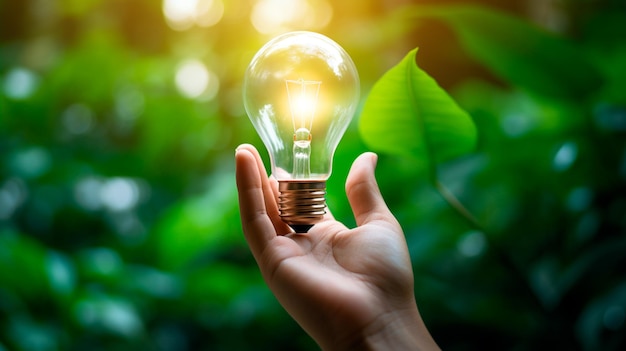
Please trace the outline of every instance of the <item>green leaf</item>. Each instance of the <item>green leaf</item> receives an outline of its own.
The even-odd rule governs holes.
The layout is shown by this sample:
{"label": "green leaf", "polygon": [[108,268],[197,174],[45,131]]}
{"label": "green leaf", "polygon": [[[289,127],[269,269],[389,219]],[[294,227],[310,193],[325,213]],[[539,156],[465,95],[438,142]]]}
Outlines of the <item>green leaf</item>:
{"label": "green leaf", "polygon": [[603,83],[603,78],[600,72],[591,62],[584,51],[571,41],[548,32],[520,18],[501,12],[478,6],[450,6],[446,7],[428,6],[413,6],[403,9],[400,16],[409,17],[410,21],[423,18],[434,18],[444,21],[454,30],[468,54],[491,70],[495,74],[509,83],[539,95],[559,99],[579,99],[584,98],[597,91]]}
{"label": "green leaf", "polygon": [[376,151],[411,157],[415,159],[417,168],[432,169],[436,164],[472,151],[475,147],[477,135],[475,126],[470,116],[439,86],[435,80],[417,66],[415,60],[417,48],[408,54],[401,62],[386,73],[373,87],[365,103],[360,119],[359,126],[361,134],[366,144],[372,149]]}

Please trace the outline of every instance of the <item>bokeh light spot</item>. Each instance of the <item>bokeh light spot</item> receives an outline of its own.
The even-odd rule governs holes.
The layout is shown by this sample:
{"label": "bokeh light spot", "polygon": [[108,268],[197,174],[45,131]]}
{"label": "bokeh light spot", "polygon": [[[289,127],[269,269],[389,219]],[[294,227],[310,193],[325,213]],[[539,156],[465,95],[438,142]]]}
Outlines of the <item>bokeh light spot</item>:
{"label": "bokeh light spot", "polygon": [[141,91],[131,86],[125,86],[118,90],[115,95],[115,110],[118,117],[125,121],[132,121],[134,120],[143,113],[145,106],[145,98]]}
{"label": "bokeh light spot", "polygon": [[100,247],[87,250],[81,253],[82,266],[90,273],[98,275],[108,276],[118,274],[123,270],[123,262],[117,252],[105,247]]}
{"label": "bokeh light spot", "polygon": [[[8,322],[8,327],[6,328],[8,332],[8,336],[17,348],[15,349],[24,350],[57,350],[61,349],[57,339],[55,329],[48,324],[46,324],[33,320],[27,316],[15,315]],[[0,345],[0,350],[5,351],[1,343]]]}
{"label": "bokeh light spot", "polygon": [[603,130],[621,132],[626,131],[626,108],[622,106],[618,106],[609,104],[600,104],[594,108],[594,120],[597,126]]}
{"label": "bokeh light spot", "polygon": [[26,149],[20,150],[11,156],[10,165],[14,174],[19,175],[27,179],[33,179],[42,175],[48,171],[52,165],[52,160],[48,151],[40,147],[31,147]]}
{"label": "bokeh light spot", "polygon": [[101,314],[101,319],[103,323],[108,329],[121,335],[132,336],[137,335],[142,329],[142,323],[133,306],[126,301],[110,300],[102,305]]}
{"label": "bokeh light spot", "polygon": [[92,110],[87,106],[83,104],[78,103],[70,106],[63,112],[62,118],[62,122],[65,129],[71,134],[78,135],[83,134],[88,132],[92,129],[94,122],[94,118]]}
{"label": "bokeh light spot", "polygon": [[18,100],[26,99],[32,95],[38,86],[39,80],[38,76],[28,69],[22,68],[14,68],[8,72],[4,80],[3,89],[6,96],[13,99]]}
{"label": "bokeh light spot", "polygon": [[487,242],[485,236],[482,232],[478,231],[470,231],[461,237],[457,244],[457,248],[462,255],[468,257],[474,257],[479,255],[485,250]]}
{"label": "bokeh light spot", "polygon": [[222,0],[164,0],[162,8],[168,25],[175,30],[181,31],[189,29],[194,25],[205,27],[209,27],[218,23],[224,15],[224,5]]}
{"label": "bokeh light spot", "polygon": [[527,133],[534,128],[534,121],[527,115],[519,113],[512,113],[504,116],[502,120],[502,128],[505,133],[512,138],[520,137]]}
{"label": "bokeh light spot", "polygon": [[589,188],[585,187],[579,187],[572,190],[568,195],[566,204],[568,209],[573,212],[579,212],[584,210],[588,208],[590,204],[593,197],[593,192]]}
{"label": "bokeh light spot", "polygon": [[133,305],[126,300],[97,296],[97,297],[85,299],[76,304],[74,312],[77,320],[82,325],[89,328],[98,329],[102,329],[108,332],[122,336],[130,337],[137,336],[143,329],[143,325]]}
{"label": "bokeh light spot", "polygon": [[139,197],[139,191],[137,186],[131,179],[116,177],[105,182],[100,189],[100,198],[102,205],[112,211],[124,211],[132,209],[138,203]]}
{"label": "bokeh light spot", "polygon": [[15,199],[4,189],[0,189],[0,220],[2,220],[10,218],[17,206]]}
{"label": "bokeh light spot", "polygon": [[622,306],[615,305],[608,307],[603,316],[603,321],[604,325],[607,329],[614,330],[619,330],[623,326],[626,319],[626,314],[624,309]]}
{"label": "bokeh light spot", "polygon": [[175,78],[176,85],[180,93],[187,98],[199,98],[209,100],[214,98],[217,94],[219,90],[219,80],[216,75],[207,68],[201,61],[195,59],[191,59],[182,62],[178,67]]}
{"label": "bokeh light spot", "polygon": [[332,8],[327,1],[323,1],[294,0],[290,1],[274,0],[260,0],[255,5],[252,11],[250,19],[253,25],[257,31],[263,34],[277,34],[283,32],[298,29],[318,30],[326,26],[330,22],[333,13]]}
{"label": "bokeh light spot", "polygon": [[565,142],[559,149],[555,155],[553,162],[553,168],[557,171],[564,171],[570,168],[576,159],[578,154],[578,148],[575,142]]}
{"label": "bokeh light spot", "polygon": [[75,185],[74,192],[74,197],[77,203],[84,209],[94,211],[99,209],[102,207],[102,203],[100,199],[100,190],[103,184],[103,181],[93,176],[89,176],[82,179]]}
{"label": "bokeh light spot", "polygon": [[193,24],[194,13],[197,2],[197,0],[164,0],[163,5],[163,12],[166,18],[168,24],[172,29],[179,30],[184,30],[190,28]]}
{"label": "bokeh light spot", "polygon": [[224,12],[224,5],[222,0],[198,0],[197,7],[197,13],[195,19],[196,24],[203,27],[208,27],[212,26],[216,24],[220,21],[223,16]]}
{"label": "bokeh light spot", "polygon": [[66,295],[70,293],[74,290],[76,279],[75,271],[71,261],[65,256],[56,252],[51,252],[48,254],[46,267],[52,289],[56,292],[60,294]]}
{"label": "bokeh light spot", "polygon": [[27,194],[27,188],[23,181],[14,178],[12,179],[8,179],[0,188],[0,220],[9,219],[21,204],[26,200]]}

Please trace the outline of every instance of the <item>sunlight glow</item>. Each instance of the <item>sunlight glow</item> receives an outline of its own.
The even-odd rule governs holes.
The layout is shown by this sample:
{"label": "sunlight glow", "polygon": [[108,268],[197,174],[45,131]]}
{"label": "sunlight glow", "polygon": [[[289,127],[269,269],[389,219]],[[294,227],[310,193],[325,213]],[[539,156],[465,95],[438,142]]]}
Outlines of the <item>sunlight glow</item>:
{"label": "sunlight glow", "polygon": [[263,34],[276,34],[297,29],[303,29],[318,30],[328,25],[332,17],[332,8],[326,0],[315,1],[307,0],[294,0],[290,1],[276,0],[259,0],[255,5],[252,11],[250,19],[256,30]]}
{"label": "sunlight glow", "polygon": [[163,4],[162,9],[169,27],[175,30],[181,31],[189,29],[195,25],[202,27],[209,27],[218,23],[224,15],[224,5],[222,0],[163,0]]}

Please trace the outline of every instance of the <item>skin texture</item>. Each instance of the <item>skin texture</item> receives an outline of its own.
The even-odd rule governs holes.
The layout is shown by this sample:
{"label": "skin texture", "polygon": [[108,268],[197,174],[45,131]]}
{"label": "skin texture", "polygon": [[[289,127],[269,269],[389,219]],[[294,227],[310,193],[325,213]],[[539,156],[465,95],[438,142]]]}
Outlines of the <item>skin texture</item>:
{"label": "skin texture", "polygon": [[403,232],[399,224],[386,205],[379,191],[374,174],[377,158],[373,153],[364,153],[354,161],[346,183],[346,192],[358,226],[350,230],[328,213],[323,221],[315,225],[305,234],[294,233],[292,229],[280,220],[277,204],[277,181],[268,177],[259,154],[253,146],[245,144],[236,149],[236,174],[243,231],[252,253],[266,282],[284,308],[324,350],[438,350],[437,346],[422,321],[414,297],[412,268]]}

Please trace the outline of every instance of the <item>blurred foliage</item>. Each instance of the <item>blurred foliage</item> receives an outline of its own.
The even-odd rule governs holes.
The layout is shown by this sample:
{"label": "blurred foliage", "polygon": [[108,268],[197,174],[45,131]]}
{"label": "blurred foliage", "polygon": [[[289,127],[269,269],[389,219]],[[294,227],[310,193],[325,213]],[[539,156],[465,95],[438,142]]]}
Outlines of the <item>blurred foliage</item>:
{"label": "blurred foliage", "polygon": [[[616,350],[625,348],[626,290],[626,144],[626,4],[621,0],[412,1],[402,0],[295,1],[247,0],[152,1],[0,0],[0,350],[158,350],[317,349],[315,345],[279,306],[263,282],[241,235],[234,180],[233,149],[245,141],[264,149],[242,110],[241,79],[248,63],[261,44],[282,31],[300,29],[318,30],[336,40],[354,57],[365,92],[412,49],[420,46],[417,62],[472,117],[478,132],[477,151],[436,165],[437,180],[449,190],[441,195],[410,157],[382,153],[377,174],[385,198],[405,229],[414,265],[417,300],[426,323],[443,349],[551,349]],[[328,188],[328,203],[337,219],[355,225],[342,187],[351,161],[367,148],[361,140],[356,119],[340,144]],[[479,223],[472,223],[457,212],[464,207]]]}

